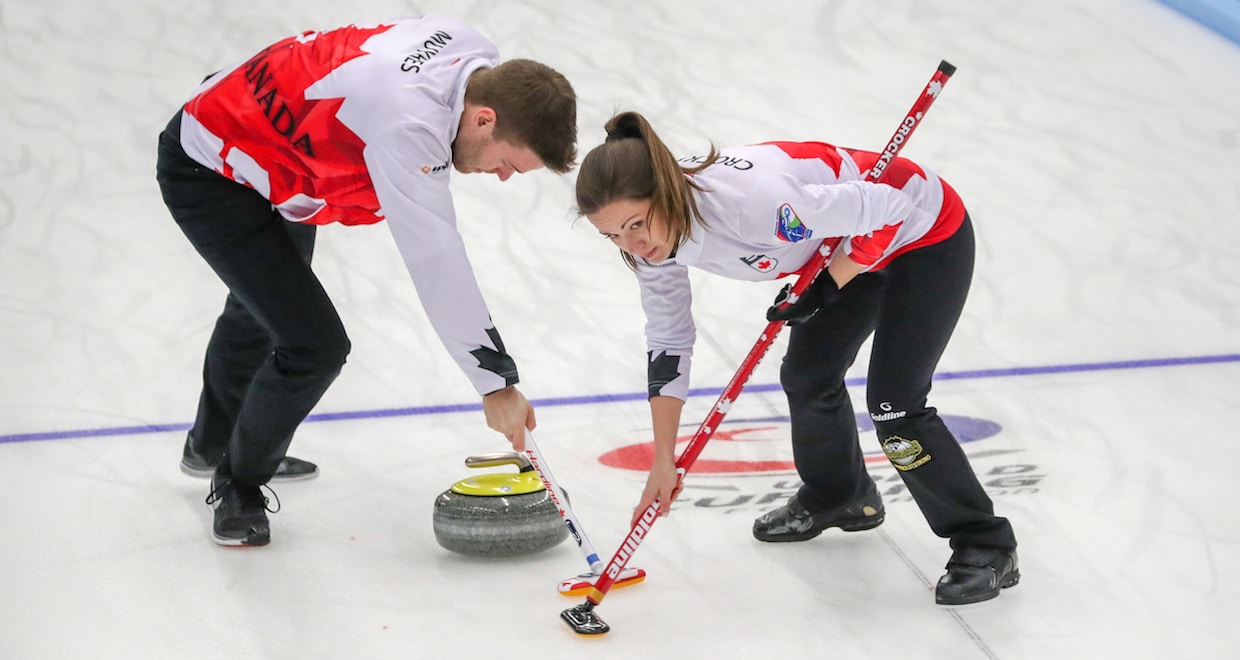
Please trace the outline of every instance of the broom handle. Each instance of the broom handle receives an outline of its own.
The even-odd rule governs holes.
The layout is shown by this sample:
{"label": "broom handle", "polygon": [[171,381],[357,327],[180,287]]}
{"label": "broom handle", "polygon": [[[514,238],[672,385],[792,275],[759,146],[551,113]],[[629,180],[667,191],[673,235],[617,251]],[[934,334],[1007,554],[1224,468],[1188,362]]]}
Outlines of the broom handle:
{"label": "broom handle", "polygon": [[552,501],[557,508],[567,527],[569,532],[582,552],[593,574],[600,574],[603,566],[600,558],[587,537],[583,528],[572,510],[565,492],[555,479],[534,440],[532,433],[527,429],[525,433],[525,452],[543,483]]}

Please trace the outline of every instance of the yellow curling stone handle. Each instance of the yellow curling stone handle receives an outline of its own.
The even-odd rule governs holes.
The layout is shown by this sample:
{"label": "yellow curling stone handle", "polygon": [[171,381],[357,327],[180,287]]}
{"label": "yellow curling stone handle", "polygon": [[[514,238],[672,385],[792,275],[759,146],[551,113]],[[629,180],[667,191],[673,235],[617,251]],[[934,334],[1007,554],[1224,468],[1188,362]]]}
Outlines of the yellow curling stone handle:
{"label": "yellow curling stone handle", "polygon": [[520,470],[516,473],[490,473],[464,479],[457,482],[449,489],[456,494],[487,497],[522,495],[544,491],[545,487],[529,460],[523,453],[511,452],[497,452],[489,454],[468,457],[465,461],[466,466],[472,468],[482,468],[506,465],[516,465]]}

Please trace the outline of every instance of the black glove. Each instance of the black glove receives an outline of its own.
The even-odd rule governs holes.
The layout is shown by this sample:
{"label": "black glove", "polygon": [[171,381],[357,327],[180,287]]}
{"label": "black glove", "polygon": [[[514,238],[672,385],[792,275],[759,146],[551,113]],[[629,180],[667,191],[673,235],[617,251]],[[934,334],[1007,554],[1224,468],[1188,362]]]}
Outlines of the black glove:
{"label": "black glove", "polygon": [[794,283],[786,284],[777,296],[772,306],[767,310],[766,317],[768,321],[784,320],[789,327],[807,321],[822,308],[835,301],[839,296],[839,289],[832,277],[824,269],[795,303],[782,308],[781,307],[788,298]]}

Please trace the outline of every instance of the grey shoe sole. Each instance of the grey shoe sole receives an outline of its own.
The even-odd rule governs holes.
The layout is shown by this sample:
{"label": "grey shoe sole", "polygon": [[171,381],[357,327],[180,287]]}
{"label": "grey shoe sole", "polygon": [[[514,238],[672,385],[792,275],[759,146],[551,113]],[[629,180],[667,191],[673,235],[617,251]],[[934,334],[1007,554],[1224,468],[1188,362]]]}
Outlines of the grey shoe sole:
{"label": "grey shoe sole", "polygon": [[260,547],[270,544],[270,534],[269,530],[264,532],[256,532],[244,538],[238,538],[226,537],[216,534],[213,529],[212,534],[212,539],[216,544],[227,547]]}
{"label": "grey shoe sole", "polygon": [[[315,478],[320,474],[317,465],[304,460],[291,457],[287,457],[281,461],[280,465],[272,479],[284,482],[306,480]],[[181,471],[190,476],[201,478],[212,478],[216,467],[203,464],[191,463],[183,459],[180,464]]]}

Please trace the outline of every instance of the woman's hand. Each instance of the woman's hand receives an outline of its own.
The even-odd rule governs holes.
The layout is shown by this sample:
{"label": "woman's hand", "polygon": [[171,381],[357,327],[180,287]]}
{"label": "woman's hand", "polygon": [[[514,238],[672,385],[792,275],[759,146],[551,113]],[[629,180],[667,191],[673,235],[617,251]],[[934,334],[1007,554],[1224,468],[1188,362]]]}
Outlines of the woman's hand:
{"label": "woman's hand", "polygon": [[640,501],[631,518],[630,525],[635,525],[637,521],[651,504],[657,500],[659,503],[658,516],[669,516],[672,502],[680,493],[683,488],[683,483],[678,483],[679,477],[675,462],[669,459],[656,460],[648,476],[647,482]]}

